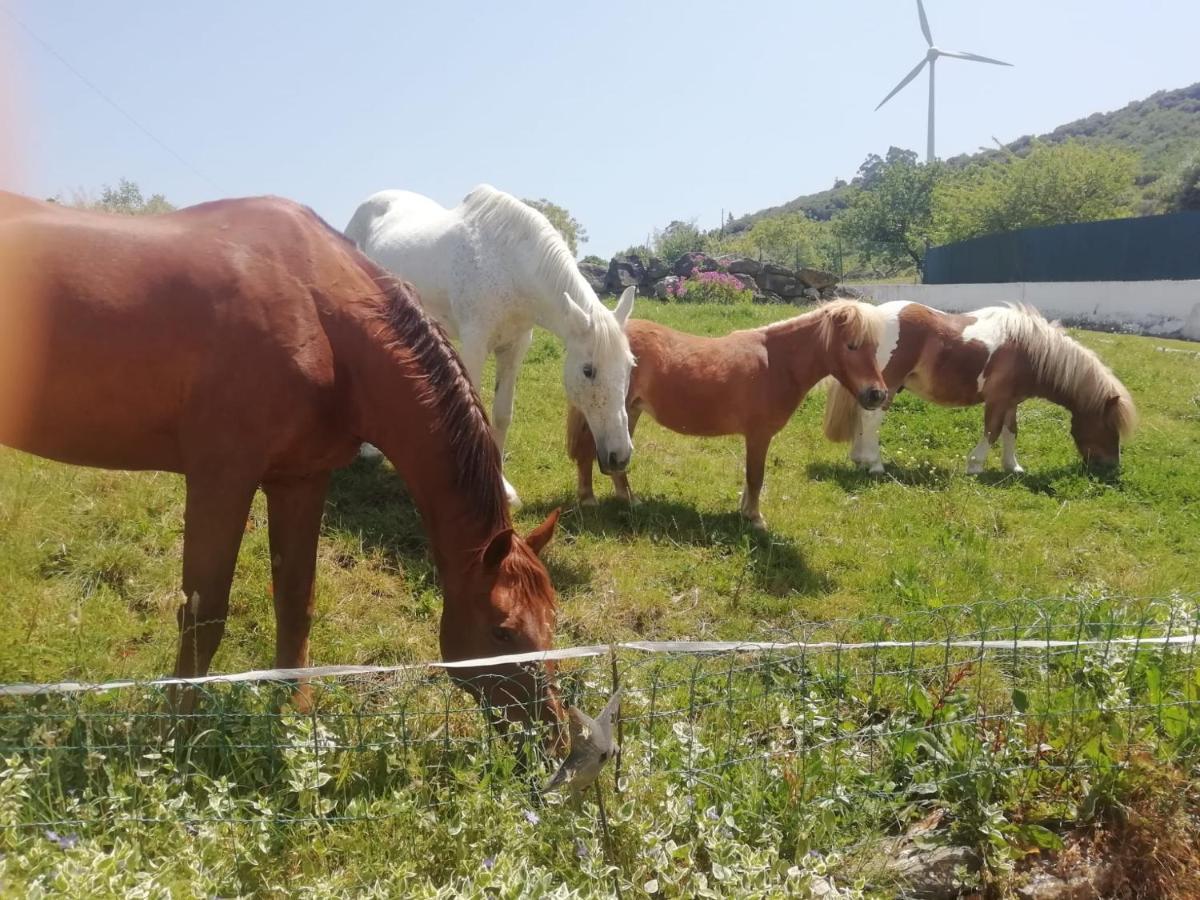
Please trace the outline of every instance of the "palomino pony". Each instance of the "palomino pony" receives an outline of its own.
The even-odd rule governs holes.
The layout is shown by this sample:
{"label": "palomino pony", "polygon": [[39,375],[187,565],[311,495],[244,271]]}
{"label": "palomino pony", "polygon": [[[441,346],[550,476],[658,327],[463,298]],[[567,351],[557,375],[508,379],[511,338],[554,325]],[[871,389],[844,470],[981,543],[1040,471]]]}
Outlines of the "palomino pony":
{"label": "palomino pony", "polygon": [[[79,211],[0,192],[0,444],[76,465],[183,473],[186,482],[180,639],[175,675],[183,677],[206,674],[224,630],[236,558],[253,496],[260,485],[267,495],[276,631],[275,666],[294,669],[307,663],[318,534],[331,470],[350,462],[364,439],[380,447],[408,485],[430,539],[446,600],[439,638],[445,659],[468,659],[550,648],[555,626],[555,594],[538,553],[552,536],[555,513],[524,540],[514,534],[503,492],[499,455],[480,404],[451,346],[405,286],[378,268],[307,208],[275,198],[216,201],[161,216],[134,218]],[[558,701],[536,672],[512,667],[452,670],[460,682],[515,720],[559,720]]]}
{"label": "palomino pony", "polygon": [[[867,408],[876,408],[887,396],[875,359],[883,325],[873,306],[853,301],[833,301],[798,317],[716,338],[689,335],[646,320],[631,320],[625,329],[637,360],[627,397],[631,435],[642,411],[670,430],[696,436],[744,435],[746,447],[745,487],[741,501],[741,514],[757,527],[766,527],[759,506],[768,448],[774,435],[784,427],[811,387],[831,375]],[[577,495],[583,504],[594,504],[591,467],[596,455],[586,421],[577,409],[568,408],[568,452],[578,469]],[[618,497],[634,502],[626,474],[611,474]]]}
{"label": "palomino pony", "polygon": [[[598,459],[602,472],[623,472],[633,451],[624,402],[633,360],[623,327],[633,307],[635,288],[625,290],[614,312],[608,311],[582,276],[565,241],[542,214],[504,192],[481,184],[451,211],[420,194],[393,190],[376,193],[358,207],[345,232],[369,257],[414,285],[426,310],[459,340],[467,374],[479,393],[484,364],[489,352],[496,355],[496,382],[492,422],[497,445],[503,450],[512,416],[517,371],[531,343],[534,324],[554,333],[566,345],[563,380],[568,402],[583,413],[600,449]],[[506,490],[514,507],[519,506],[519,497],[506,480]]]}
{"label": "palomino pony", "polygon": [[967,473],[981,474],[992,444],[1001,441],[1003,466],[1008,472],[1022,473],[1015,451],[1018,405],[1030,396],[1046,399],[1068,409],[1072,415],[1071,433],[1086,465],[1109,467],[1119,464],[1121,440],[1133,431],[1137,415],[1128,391],[1094,353],[1071,339],[1057,324],[1048,322],[1037,310],[1027,306],[988,307],[963,315],[946,313],[915,303],[896,301],[878,307],[886,323],[886,338],[880,346],[878,361],[889,390],[887,403],[875,411],[861,412],[851,397],[834,387],[827,401],[824,432],[831,441],[852,441],[851,460],[877,474],[884,473],[878,436],[883,415],[895,394],[904,388],[931,402],[947,406],[985,405],[983,437],[967,457]]}

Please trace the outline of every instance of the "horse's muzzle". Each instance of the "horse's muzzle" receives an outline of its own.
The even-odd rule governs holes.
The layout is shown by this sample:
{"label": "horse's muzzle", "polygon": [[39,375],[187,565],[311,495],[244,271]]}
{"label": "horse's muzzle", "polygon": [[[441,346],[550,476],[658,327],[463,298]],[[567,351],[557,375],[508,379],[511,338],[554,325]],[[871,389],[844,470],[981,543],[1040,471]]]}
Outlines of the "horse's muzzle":
{"label": "horse's muzzle", "polygon": [[860,391],[858,399],[861,406],[869,410],[874,410],[880,408],[887,398],[887,391],[876,387],[869,387]]}
{"label": "horse's muzzle", "polygon": [[602,454],[598,455],[597,460],[599,467],[604,475],[608,475],[616,473],[622,473],[627,469],[631,459],[631,454],[627,454],[620,456],[615,450],[606,454]]}

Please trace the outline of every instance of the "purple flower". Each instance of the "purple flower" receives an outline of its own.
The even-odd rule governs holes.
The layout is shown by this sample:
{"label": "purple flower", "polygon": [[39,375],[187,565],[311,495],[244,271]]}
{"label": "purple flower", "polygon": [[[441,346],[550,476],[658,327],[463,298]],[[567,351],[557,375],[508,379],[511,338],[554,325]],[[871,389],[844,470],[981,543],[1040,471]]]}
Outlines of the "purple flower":
{"label": "purple flower", "polygon": [[485,870],[490,871],[494,867],[496,859],[494,855],[483,858],[482,865]]}
{"label": "purple flower", "polygon": [[532,810],[526,810],[524,813],[524,817],[530,825],[536,826],[540,824],[540,818],[536,812]]}
{"label": "purple flower", "polygon": [[575,840],[574,849],[575,855],[580,859],[586,859],[589,855],[589,851],[586,845],[580,839],[576,838]]}
{"label": "purple flower", "polygon": [[705,817],[712,821],[717,821],[720,817],[720,816],[715,806],[710,806],[705,811]]}
{"label": "purple flower", "polygon": [[78,843],[79,839],[77,835],[60,835],[53,830],[47,829],[44,833],[47,840],[54,842],[61,850],[69,850],[75,847]]}

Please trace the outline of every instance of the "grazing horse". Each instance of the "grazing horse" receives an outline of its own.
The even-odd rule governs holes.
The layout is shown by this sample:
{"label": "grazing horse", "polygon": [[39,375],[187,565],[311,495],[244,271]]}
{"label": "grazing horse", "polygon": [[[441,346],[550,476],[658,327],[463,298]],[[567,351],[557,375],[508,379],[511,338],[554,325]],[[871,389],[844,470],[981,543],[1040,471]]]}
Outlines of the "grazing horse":
{"label": "grazing horse", "polygon": [[963,315],[942,312],[916,303],[897,301],[877,307],[886,322],[886,339],[880,344],[878,361],[890,392],[884,407],[864,413],[843,390],[832,389],[826,403],[825,434],[832,441],[852,441],[851,460],[875,474],[884,473],[878,436],[883,415],[897,392],[906,389],[928,401],[945,406],[985,405],[983,437],[967,457],[967,474],[981,474],[992,444],[1001,442],[1003,468],[1016,474],[1023,471],[1016,458],[1017,406],[1028,397],[1040,397],[1067,408],[1072,414],[1071,433],[1086,466],[1111,467],[1119,464],[1121,440],[1133,432],[1137,413],[1128,391],[1094,353],[1071,339],[1057,323],[1050,323],[1034,308],[1021,305],[983,308]]}
{"label": "grazing horse", "polygon": [[[186,481],[180,639],[175,675],[183,677],[206,674],[224,631],[233,572],[252,498],[260,485],[267,496],[278,668],[302,667],[307,661],[318,534],[331,471],[350,462],[364,439],[380,447],[407,484],[430,539],[446,599],[439,639],[445,659],[467,659],[550,648],[555,624],[555,593],[538,554],[554,532],[555,513],[525,539],[514,534],[503,492],[500,459],[483,410],[447,338],[424,314],[408,286],[387,275],[306,207],[275,198],[216,201],[160,216],[134,218],[75,210],[0,192],[0,444],[75,465],[183,473]],[[509,667],[453,670],[460,682],[515,720],[560,720],[558,701],[537,671]]]}
{"label": "grazing horse", "polygon": [[[569,403],[583,412],[599,447],[599,463],[603,472],[624,472],[633,450],[624,402],[633,360],[623,328],[633,306],[635,288],[626,288],[614,312],[609,312],[580,273],[568,246],[544,215],[505,193],[483,184],[471,191],[458,207],[448,210],[423,195],[394,189],[372,195],[358,207],[346,229],[347,236],[374,261],[413,284],[426,310],[459,341],[469,379],[480,393],[484,363],[489,353],[496,355],[496,382],[493,409],[494,436],[502,453],[511,421],[517,372],[531,342],[534,324],[554,333],[565,345],[563,383]],[[516,507],[521,503],[513,487],[504,481],[510,502]]]}
{"label": "grazing horse", "polygon": [[[646,320],[630,320],[626,330],[637,361],[627,397],[631,435],[642,411],[670,430],[696,436],[744,435],[746,447],[745,487],[741,501],[741,514],[757,527],[766,527],[758,506],[768,448],[773,436],[784,427],[809,390],[826,376],[832,376],[867,408],[877,407],[887,396],[875,359],[883,325],[871,305],[850,301],[833,301],[811,312],[784,321],[715,338],[692,336]],[[586,421],[575,408],[567,409],[568,453],[578,466],[577,494],[582,504],[595,504],[591,473],[595,452]],[[611,474],[618,497],[634,502],[626,474]]]}

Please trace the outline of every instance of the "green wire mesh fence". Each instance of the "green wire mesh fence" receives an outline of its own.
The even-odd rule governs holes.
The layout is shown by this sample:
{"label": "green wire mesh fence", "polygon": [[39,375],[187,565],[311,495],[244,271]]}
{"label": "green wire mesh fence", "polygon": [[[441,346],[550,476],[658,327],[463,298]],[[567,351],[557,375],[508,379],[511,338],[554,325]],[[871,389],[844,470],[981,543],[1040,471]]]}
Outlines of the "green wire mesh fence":
{"label": "green wire mesh fence", "polygon": [[[744,828],[770,827],[798,846],[851,849],[867,836],[898,834],[936,809],[946,810],[948,827],[977,829],[991,807],[1020,811],[1031,822],[1075,822],[1109,800],[1134,754],[1192,773],[1200,760],[1200,670],[1196,659],[1200,603],[1189,597],[1150,601],[1052,600],[990,603],[807,625],[767,643],[634,643],[564,652],[555,676],[563,700],[595,714],[618,685],[624,695],[618,725],[621,752],[604,777],[616,793],[671,794],[699,816],[736,806]],[[436,665],[364,669],[312,680],[312,706],[301,713],[290,703],[295,682],[249,676],[196,684],[193,712],[181,715],[162,684],[5,686],[0,691],[0,839],[73,840],[112,829],[169,824],[191,829],[215,822],[305,827],[384,819],[415,807],[438,815],[468,795],[515,796],[534,809],[549,768],[539,755],[540,741],[504,737],[488,725],[488,715]]]}

